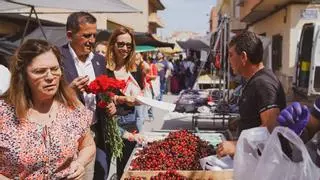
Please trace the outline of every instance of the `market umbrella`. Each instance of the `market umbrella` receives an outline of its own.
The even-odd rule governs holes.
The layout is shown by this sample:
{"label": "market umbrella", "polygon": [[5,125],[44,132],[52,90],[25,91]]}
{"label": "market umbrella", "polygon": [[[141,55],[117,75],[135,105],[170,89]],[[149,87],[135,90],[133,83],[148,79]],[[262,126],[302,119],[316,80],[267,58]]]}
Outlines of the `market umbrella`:
{"label": "market umbrella", "polygon": [[199,50],[197,51],[205,50],[209,50],[209,45],[208,45],[201,40],[197,39],[189,39],[186,41],[177,41],[177,42],[181,48],[186,49]]}
{"label": "market umbrella", "polygon": [[159,51],[167,55],[169,55],[182,52],[183,50],[177,43],[176,41],[175,43],[175,47],[173,49],[168,47],[165,47],[159,48]]}

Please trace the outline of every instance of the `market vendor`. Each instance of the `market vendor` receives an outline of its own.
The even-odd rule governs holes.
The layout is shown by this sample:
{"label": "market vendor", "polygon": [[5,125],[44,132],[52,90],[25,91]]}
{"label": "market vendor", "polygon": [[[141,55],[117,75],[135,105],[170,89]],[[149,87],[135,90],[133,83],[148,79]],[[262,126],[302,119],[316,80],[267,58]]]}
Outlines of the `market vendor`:
{"label": "market vendor", "polygon": [[[239,100],[239,107],[240,119],[238,123],[238,135],[243,130],[260,126],[268,127],[270,133],[275,126],[277,117],[282,109],[285,108],[286,104],[285,94],[282,86],[279,80],[271,70],[265,68],[262,61],[263,53],[263,47],[262,42],[257,35],[252,32],[244,31],[233,38],[229,44],[229,59],[233,72],[244,77],[247,83],[243,87],[241,96]],[[234,155],[236,148],[236,141],[224,141],[218,145],[217,151],[217,155],[221,157],[227,155]]]}

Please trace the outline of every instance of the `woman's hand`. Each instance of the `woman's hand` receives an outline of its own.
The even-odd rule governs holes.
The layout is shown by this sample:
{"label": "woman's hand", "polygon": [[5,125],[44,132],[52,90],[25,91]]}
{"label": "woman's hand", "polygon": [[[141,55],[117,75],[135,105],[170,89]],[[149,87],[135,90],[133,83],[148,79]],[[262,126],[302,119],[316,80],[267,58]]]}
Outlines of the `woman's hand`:
{"label": "woman's hand", "polygon": [[115,115],[117,110],[115,104],[112,102],[108,104],[106,108],[108,113],[110,116]]}
{"label": "woman's hand", "polygon": [[123,136],[124,138],[129,140],[130,141],[135,141],[140,144],[141,144],[145,141],[144,136],[143,136],[138,133],[137,134],[135,133],[125,132],[124,136]]}
{"label": "woman's hand", "polygon": [[76,160],[74,161],[72,161],[70,165],[70,172],[67,178],[67,179],[71,179],[78,180],[82,179],[85,173],[85,169],[84,165]]}
{"label": "woman's hand", "polygon": [[135,97],[131,96],[115,96],[114,99],[115,103],[118,104],[125,104],[129,106],[131,106],[140,105],[140,104]]}
{"label": "woman's hand", "polygon": [[137,142],[139,144],[141,144],[145,141],[144,136],[143,136],[139,134],[133,134],[133,140]]}
{"label": "woman's hand", "polygon": [[8,178],[5,176],[1,174],[0,175],[0,180],[10,180],[12,179]]}
{"label": "woman's hand", "polygon": [[128,106],[132,106],[139,105],[139,103],[135,97],[131,96],[125,96],[125,102]]}

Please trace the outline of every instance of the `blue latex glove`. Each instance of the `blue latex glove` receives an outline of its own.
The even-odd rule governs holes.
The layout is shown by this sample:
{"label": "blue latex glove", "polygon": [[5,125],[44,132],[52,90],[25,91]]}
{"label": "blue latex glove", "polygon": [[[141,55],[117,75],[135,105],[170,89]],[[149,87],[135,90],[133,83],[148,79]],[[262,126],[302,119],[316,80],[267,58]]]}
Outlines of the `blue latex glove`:
{"label": "blue latex glove", "polygon": [[281,111],[279,116],[278,116],[277,120],[281,126],[284,126],[289,128],[294,131],[297,135],[300,135],[307,124],[309,120],[310,114],[310,113],[307,107],[305,106],[301,106],[301,104],[297,102],[294,102]]}

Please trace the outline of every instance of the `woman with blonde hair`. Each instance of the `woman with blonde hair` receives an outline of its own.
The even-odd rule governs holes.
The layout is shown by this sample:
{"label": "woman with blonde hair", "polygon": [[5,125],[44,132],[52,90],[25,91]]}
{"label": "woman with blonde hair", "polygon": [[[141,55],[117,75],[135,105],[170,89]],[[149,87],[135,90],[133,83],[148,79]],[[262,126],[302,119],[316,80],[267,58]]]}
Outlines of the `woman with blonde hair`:
{"label": "woman with blonde hair", "polygon": [[84,170],[87,164],[91,161],[95,154],[95,145],[89,129],[92,119],[92,112],[84,108],[78,100],[73,90],[68,87],[64,81],[61,69],[61,57],[58,48],[42,40],[34,40],[30,39],[25,42],[16,52],[13,58],[11,68],[11,80],[9,88],[6,92],[0,99],[0,125],[1,129],[0,138],[0,179],[60,179],[64,178],[73,179],[81,179],[85,172]]}
{"label": "woman with blonde hair", "polygon": [[123,80],[127,83],[125,89],[117,92],[114,100],[117,107],[117,113],[119,117],[118,123],[121,129],[123,139],[124,143],[123,154],[123,158],[117,160],[117,174],[120,179],[124,168],[127,162],[136,143],[134,141],[141,143],[144,139],[137,133],[132,133],[141,130],[142,123],[137,121],[141,117],[136,117],[141,114],[135,112],[140,108],[135,98],[136,96],[141,94],[142,92],[136,79],[134,71],[136,71],[135,52],[135,43],[134,39],[133,32],[128,29],[124,27],[119,28],[114,30],[112,34],[109,39],[109,43],[108,50],[106,56],[107,75],[115,78],[119,80]]}

